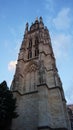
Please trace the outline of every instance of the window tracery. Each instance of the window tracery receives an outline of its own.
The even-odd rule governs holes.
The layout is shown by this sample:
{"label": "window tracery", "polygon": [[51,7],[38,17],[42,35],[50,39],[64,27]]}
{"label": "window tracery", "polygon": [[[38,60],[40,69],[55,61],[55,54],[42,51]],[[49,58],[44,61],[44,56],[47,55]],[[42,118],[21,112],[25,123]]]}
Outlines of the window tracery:
{"label": "window tracery", "polygon": [[35,57],[39,55],[39,42],[38,37],[36,37],[35,42]]}
{"label": "window tracery", "polygon": [[29,40],[28,52],[28,59],[32,58],[32,39]]}

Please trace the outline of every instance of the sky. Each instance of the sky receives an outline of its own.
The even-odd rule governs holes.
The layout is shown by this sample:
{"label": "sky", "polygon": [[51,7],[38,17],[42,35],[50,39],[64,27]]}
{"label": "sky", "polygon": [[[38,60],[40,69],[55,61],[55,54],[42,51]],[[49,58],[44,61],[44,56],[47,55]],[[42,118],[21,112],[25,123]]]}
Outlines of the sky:
{"label": "sky", "polygon": [[56,64],[58,69],[58,72],[60,76],[62,82],[65,95],[67,102],[67,104],[73,104],[73,0],[0,0],[0,83],[4,80],[6,80],[9,88],[14,75],[16,62],[17,60],[20,47],[21,44],[23,39],[25,28],[26,22],[28,22],[31,27],[32,22],[34,22],[36,18],[42,16],[44,24],[48,28],[51,38],[52,45],[56,60]]}

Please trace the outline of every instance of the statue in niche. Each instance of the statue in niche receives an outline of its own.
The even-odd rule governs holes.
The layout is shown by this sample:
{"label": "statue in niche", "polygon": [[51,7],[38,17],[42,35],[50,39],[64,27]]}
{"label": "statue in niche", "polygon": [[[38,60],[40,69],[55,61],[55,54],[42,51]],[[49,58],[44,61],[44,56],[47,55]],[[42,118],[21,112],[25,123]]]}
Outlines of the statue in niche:
{"label": "statue in niche", "polygon": [[40,84],[45,83],[45,79],[46,81],[45,76],[45,69],[43,61],[40,61],[39,64],[39,82]]}

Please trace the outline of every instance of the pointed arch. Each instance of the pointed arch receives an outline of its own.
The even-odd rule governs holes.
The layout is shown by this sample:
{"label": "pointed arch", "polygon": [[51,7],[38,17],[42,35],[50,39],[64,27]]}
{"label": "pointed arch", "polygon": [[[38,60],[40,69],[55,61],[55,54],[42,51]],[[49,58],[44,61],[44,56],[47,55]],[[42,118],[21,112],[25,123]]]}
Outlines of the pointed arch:
{"label": "pointed arch", "polygon": [[31,59],[32,57],[32,38],[29,39],[28,50],[28,59]]}
{"label": "pointed arch", "polygon": [[31,61],[26,67],[24,71],[24,73],[26,73],[37,70],[38,69],[38,65],[37,62],[33,61]]}
{"label": "pointed arch", "polygon": [[35,91],[37,89],[38,75],[38,66],[36,62],[35,61],[31,61],[30,64],[29,62],[24,71],[24,76],[25,80],[24,78],[25,82],[25,91],[28,92]]}
{"label": "pointed arch", "polygon": [[39,39],[37,35],[35,38],[35,57],[39,55]]}

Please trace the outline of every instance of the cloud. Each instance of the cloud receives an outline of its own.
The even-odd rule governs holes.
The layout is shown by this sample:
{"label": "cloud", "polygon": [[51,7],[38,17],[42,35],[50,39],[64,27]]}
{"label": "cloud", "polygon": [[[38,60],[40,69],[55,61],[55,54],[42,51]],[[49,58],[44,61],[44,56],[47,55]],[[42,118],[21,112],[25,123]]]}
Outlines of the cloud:
{"label": "cloud", "polygon": [[12,82],[12,81],[11,79],[8,83],[9,88],[10,87]]}
{"label": "cloud", "polygon": [[[67,104],[70,104],[73,103],[73,85],[68,87],[68,88],[66,88],[66,99],[67,99]],[[73,84],[73,83],[72,83]]]}
{"label": "cloud", "polygon": [[62,58],[60,57],[64,58],[65,56],[65,59],[67,55],[68,57],[68,53],[71,45],[72,40],[72,36],[68,34],[69,35],[63,34],[54,34],[56,35],[52,36],[52,40],[54,52],[55,52],[56,58]]}
{"label": "cloud", "polygon": [[11,71],[15,70],[17,62],[18,61],[10,61],[8,65],[8,70]]}
{"label": "cloud", "polygon": [[[54,1],[52,0],[52,2],[49,0],[45,0],[46,6],[46,10],[48,10],[48,15],[46,15],[46,20],[45,20],[50,32],[52,45],[56,59],[56,62],[58,67],[59,73],[62,79],[63,84],[66,97],[67,101],[68,104],[73,103],[73,94],[72,87],[70,85],[70,79],[73,78],[72,73],[73,73],[72,68],[73,64],[72,59],[73,52],[72,54],[73,47],[72,42],[73,44],[73,29],[72,31],[73,25],[72,12],[71,8],[67,8],[63,6],[64,7],[63,9],[60,5],[60,8],[57,8],[57,11],[55,7],[56,7]],[[49,11],[49,10],[51,6],[51,11]],[[57,12],[58,9],[59,9],[61,10]]]}
{"label": "cloud", "polygon": [[[70,8],[65,8],[61,9],[61,11],[57,14],[56,18],[52,18],[51,22],[52,20],[52,25],[54,25],[54,27],[55,27],[53,31],[52,38],[53,48],[57,59],[58,58],[66,58],[67,55],[68,57],[69,51],[70,49],[72,45],[71,45],[73,40],[72,35],[72,30],[70,28],[72,21],[72,20],[70,16],[70,10],[71,12]],[[68,30],[69,31],[66,30],[67,28]],[[70,29],[70,34],[69,32]],[[56,30],[57,29],[59,30]]]}
{"label": "cloud", "polygon": [[65,30],[63,29],[68,29],[70,26],[71,21],[70,12],[70,8],[64,8],[57,14],[56,18],[53,19],[53,22],[56,28],[58,29]]}

